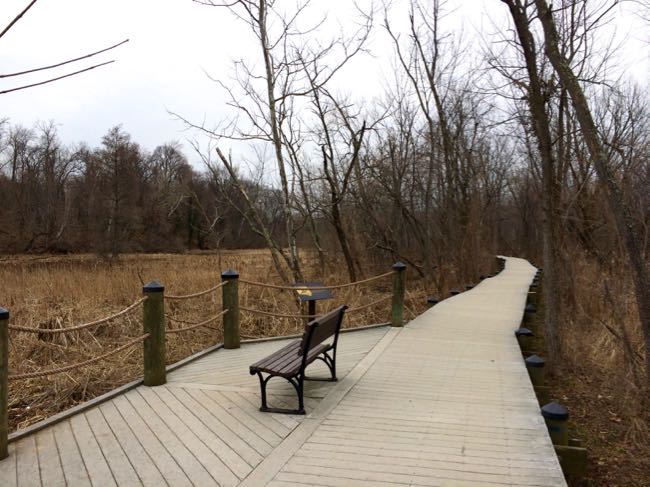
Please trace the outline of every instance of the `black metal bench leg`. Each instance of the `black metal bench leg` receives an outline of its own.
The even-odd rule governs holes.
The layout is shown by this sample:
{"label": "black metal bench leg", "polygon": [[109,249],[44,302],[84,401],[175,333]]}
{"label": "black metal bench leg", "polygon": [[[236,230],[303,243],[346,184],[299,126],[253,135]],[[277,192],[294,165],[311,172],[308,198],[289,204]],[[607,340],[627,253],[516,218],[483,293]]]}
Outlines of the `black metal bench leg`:
{"label": "black metal bench leg", "polygon": [[327,366],[331,374],[331,378],[323,378],[307,376],[306,375],[305,380],[314,381],[326,381],[335,382],[337,381],[335,360],[326,352],[321,356],[317,357],[317,359],[322,360]]}
{"label": "black metal bench leg", "polygon": [[266,412],[303,415],[305,414],[303,394],[304,390],[304,378],[302,377],[296,380],[294,379],[287,379],[293,386],[297,393],[299,406],[298,409],[291,409],[268,407],[267,401],[266,388],[269,380],[277,376],[270,375],[265,378],[264,379],[261,372],[256,372],[260,381],[261,393],[261,403],[260,411]]}
{"label": "black metal bench leg", "polygon": [[258,377],[260,382],[261,396],[261,405],[260,410],[263,411],[267,411],[268,409],[267,404],[266,391],[266,387],[268,380],[272,377],[270,376],[265,379],[263,377],[261,372],[257,372]]}
{"label": "black metal bench leg", "polygon": [[299,377],[297,392],[298,392],[299,408],[299,414],[305,414],[304,405],[304,378],[305,380],[304,374],[301,374],[300,379]]}

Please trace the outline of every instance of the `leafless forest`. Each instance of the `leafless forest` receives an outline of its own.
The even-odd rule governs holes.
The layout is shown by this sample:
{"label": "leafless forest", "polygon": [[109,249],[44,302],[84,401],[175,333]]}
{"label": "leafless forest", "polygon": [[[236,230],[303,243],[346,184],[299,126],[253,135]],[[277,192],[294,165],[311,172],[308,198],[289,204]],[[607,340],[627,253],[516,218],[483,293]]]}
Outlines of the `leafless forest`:
{"label": "leafless forest", "polygon": [[[213,145],[184,151],[178,142],[164,142],[149,154],[120,127],[109,128],[99,147],[62,145],[53,122],[24,127],[5,121],[0,125],[0,250],[6,254],[95,253],[110,261],[123,253],[266,248],[278,283],[337,273],[342,281],[368,277],[384,264],[402,259],[432,293],[473,281],[488,270],[495,253],[525,257],[544,268],[545,288],[544,325],[547,353],[558,388],[553,392],[565,402],[592,451],[589,485],[632,485],[649,473],[650,285],[648,270],[650,222],[650,107],[647,87],[616,71],[617,46],[607,41],[606,29],[612,21],[618,1],[563,0],[550,5],[544,0],[494,0],[494,16],[509,17],[510,28],[468,43],[446,25],[447,6],[440,0],[411,0],[402,12],[378,5],[371,11],[359,11],[357,30],[315,43],[308,3],[289,12],[272,0],[237,0],[224,5],[205,0],[197,8],[230,10],[258,43],[257,59],[235,65],[229,79],[217,80],[238,115],[211,126],[176,115],[187,126],[212,137]],[[381,100],[365,100],[347,94],[334,82],[346,67],[371,48],[369,40],[377,31],[392,38],[394,70]],[[649,4],[636,1],[640,17],[650,18]],[[246,143],[245,158],[224,148]],[[399,14],[408,24],[392,20]]]}

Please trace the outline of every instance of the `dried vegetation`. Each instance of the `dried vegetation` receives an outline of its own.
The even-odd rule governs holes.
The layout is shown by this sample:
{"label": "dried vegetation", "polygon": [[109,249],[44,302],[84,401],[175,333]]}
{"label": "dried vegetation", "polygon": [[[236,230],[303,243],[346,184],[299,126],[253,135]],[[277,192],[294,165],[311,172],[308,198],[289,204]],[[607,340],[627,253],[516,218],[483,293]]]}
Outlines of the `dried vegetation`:
{"label": "dried vegetation", "polygon": [[[11,311],[11,324],[44,329],[64,328],[103,317],[125,308],[141,296],[142,284],[156,279],[166,285],[166,293],[177,295],[200,291],[218,284],[222,270],[233,267],[244,279],[279,284],[267,251],[255,250],[179,255],[166,254],[126,255],[113,261],[99,259],[91,255],[59,256],[13,256],[0,259],[0,304]],[[61,374],[10,382],[10,428],[22,428],[142,376],[142,348],[137,345],[103,361]],[[55,368],[84,361],[102,354],[142,334],[141,308],[136,308],[133,312],[104,324],[71,333],[51,335],[10,332],[10,373],[15,374]],[[166,302],[166,314],[179,321],[167,321],[168,328],[182,328],[216,315],[222,309],[220,290],[196,299]],[[172,363],[223,340],[219,319],[207,327],[168,336],[167,362]],[[290,292],[259,288],[240,284],[240,302],[242,306],[279,313],[302,314]],[[243,338],[252,338],[300,333],[303,321],[299,319],[259,316],[241,312],[241,333]],[[358,307],[390,294],[392,281],[388,277],[365,285],[337,290],[334,299],[320,304],[318,311],[324,311],[340,303]],[[389,321],[390,300],[352,314],[346,320],[346,326],[358,326]],[[407,319],[422,311],[426,305],[424,283],[411,280],[407,287]],[[335,271],[333,264],[325,277],[315,276],[315,259],[306,258],[304,265],[308,277],[330,284],[347,283],[347,274]],[[368,277],[386,272],[388,265],[368,266]]]}

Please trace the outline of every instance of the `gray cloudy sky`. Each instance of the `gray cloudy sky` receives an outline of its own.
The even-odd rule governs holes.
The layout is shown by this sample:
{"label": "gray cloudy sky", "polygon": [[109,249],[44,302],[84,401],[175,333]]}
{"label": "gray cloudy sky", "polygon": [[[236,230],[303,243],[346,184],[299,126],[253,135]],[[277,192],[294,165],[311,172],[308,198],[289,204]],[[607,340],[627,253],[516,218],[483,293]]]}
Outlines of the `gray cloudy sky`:
{"label": "gray cloudy sky", "polygon": [[[198,5],[190,0],[41,0],[0,42],[0,74],[52,63],[106,47],[127,38],[129,43],[96,59],[101,60],[116,59],[116,63],[75,77],[40,87],[0,96],[0,117],[28,126],[39,120],[53,120],[58,124],[61,137],[67,143],[85,141],[95,146],[110,127],[120,124],[143,146],[149,150],[166,141],[191,139],[196,135],[185,130],[183,124],[168,114],[169,109],[191,120],[215,122],[228,115],[222,91],[205,75],[204,70],[226,82],[231,71],[231,59],[256,58],[257,50],[249,31],[226,10]],[[369,97],[380,94],[383,76],[391,70],[391,47],[382,29],[377,28],[369,45],[374,55],[359,58],[337,80],[338,86],[356,96]],[[619,9],[616,15],[618,36],[627,34],[623,62],[639,81],[645,82],[649,76],[648,27],[628,11]],[[487,36],[495,28],[487,16],[498,22],[506,18],[506,7],[497,0],[453,0],[448,3],[455,8],[446,21],[455,28],[463,26],[468,37],[480,32]],[[344,0],[314,0],[314,17],[327,10],[332,25],[336,20],[349,28],[352,1]],[[14,15],[27,5],[28,0],[0,0],[0,24],[3,28]],[[406,11],[397,0],[394,4],[394,18],[404,23]],[[0,80],[0,90],[15,86],[15,79]],[[42,73],[20,81],[37,81],[44,78]],[[320,35],[329,36],[334,32],[331,28]],[[370,4],[370,0],[361,0],[360,5]],[[55,74],[67,72],[64,67]]]}

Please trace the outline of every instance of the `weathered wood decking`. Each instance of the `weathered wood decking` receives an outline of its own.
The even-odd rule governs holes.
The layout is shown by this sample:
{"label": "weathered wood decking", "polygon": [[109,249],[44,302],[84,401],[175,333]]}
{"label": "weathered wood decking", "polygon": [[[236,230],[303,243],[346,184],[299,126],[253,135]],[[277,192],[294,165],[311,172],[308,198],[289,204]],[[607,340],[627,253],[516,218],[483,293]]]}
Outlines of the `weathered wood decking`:
{"label": "weathered wood decking", "polygon": [[[405,328],[378,328],[341,335],[339,347],[339,383],[308,382],[305,400],[307,417],[259,413],[258,378],[248,375],[249,364],[284,345],[282,340],[248,344],[237,350],[220,350],[169,374],[167,385],[151,388],[142,386],[62,422],[10,444],[10,457],[0,463],[0,485],[191,485],[256,486],[521,485],[533,486],[566,485],[564,480],[513,333],[521,318],[527,290],[535,269],[522,259],[508,259],[505,271],[468,292],[444,301],[408,324]],[[269,403],[285,407],[295,404],[295,390],[279,378],[269,382]],[[310,376],[328,371],[319,361],[310,368]]]}

